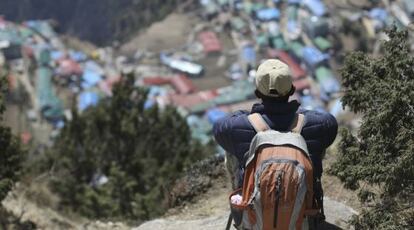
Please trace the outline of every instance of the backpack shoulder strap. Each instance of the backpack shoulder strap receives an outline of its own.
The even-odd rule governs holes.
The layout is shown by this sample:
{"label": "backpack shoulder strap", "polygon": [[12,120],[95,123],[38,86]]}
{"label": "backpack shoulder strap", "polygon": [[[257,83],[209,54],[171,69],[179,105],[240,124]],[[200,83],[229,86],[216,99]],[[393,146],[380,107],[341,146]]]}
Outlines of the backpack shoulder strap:
{"label": "backpack shoulder strap", "polygon": [[293,133],[297,133],[300,134],[302,130],[304,124],[305,116],[302,114],[296,114],[294,121],[290,129]]}
{"label": "backpack shoulder strap", "polygon": [[248,116],[248,119],[250,123],[254,128],[256,132],[260,132],[268,130],[270,130],[270,128],[261,115],[262,114],[257,113],[253,113]]}

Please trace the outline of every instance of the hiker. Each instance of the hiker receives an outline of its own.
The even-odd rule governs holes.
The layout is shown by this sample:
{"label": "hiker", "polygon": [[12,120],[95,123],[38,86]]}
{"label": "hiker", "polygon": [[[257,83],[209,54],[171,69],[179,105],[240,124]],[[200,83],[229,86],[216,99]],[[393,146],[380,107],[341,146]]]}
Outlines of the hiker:
{"label": "hiker", "polygon": [[[332,144],[337,134],[337,121],[330,113],[302,109],[296,100],[288,102],[289,97],[294,94],[295,88],[292,83],[292,79],[289,67],[284,63],[276,59],[269,59],[264,62],[258,67],[255,79],[256,88],[255,93],[257,97],[261,99],[261,103],[254,104],[251,111],[238,111],[217,121],[214,125],[213,131],[215,138],[218,143],[226,152],[226,165],[232,178],[233,188],[241,188],[243,181],[243,172],[246,161],[245,156],[249,149],[252,140],[257,133],[248,116],[257,113],[261,115],[262,119],[270,129],[282,132],[290,131],[293,127],[299,114],[304,114],[300,134],[304,139],[313,165],[314,187],[313,185],[314,194],[322,205],[323,194],[320,180],[323,172],[322,165],[322,157],[326,148]],[[322,218],[324,218],[322,210]]]}

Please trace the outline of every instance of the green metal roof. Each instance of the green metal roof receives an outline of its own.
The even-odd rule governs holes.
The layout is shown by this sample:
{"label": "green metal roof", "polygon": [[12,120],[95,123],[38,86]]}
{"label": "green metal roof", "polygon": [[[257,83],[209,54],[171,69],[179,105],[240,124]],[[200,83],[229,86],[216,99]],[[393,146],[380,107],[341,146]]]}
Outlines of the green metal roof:
{"label": "green metal roof", "polygon": [[13,44],[20,45],[24,42],[23,41],[18,32],[18,31],[13,28],[7,28],[5,29],[1,29],[0,32],[0,40],[4,40],[8,41]]}
{"label": "green metal roof", "polygon": [[253,11],[255,11],[265,8],[265,5],[262,3],[253,3],[252,8]]}
{"label": "green metal roof", "polygon": [[212,14],[218,12],[219,8],[214,2],[210,2],[205,8],[206,8],[206,12],[210,14]]}
{"label": "green metal roof", "polygon": [[260,47],[267,46],[268,44],[268,37],[266,33],[262,33],[260,34],[256,37],[256,41],[257,43]]}
{"label": "green metal roof", "polygon": [[49,51],[45,49],[41,51],[40,50],[39,56],[38,54],[37,60],[40,65],[45,65],[49,64],[51,60],[50,51]]}
{"label": "green metal roof", "polygon": [[191,113],[199,113],[204,111],[214,106],[214,103],[212,101],[209,101],[195,105],[190,108],[189,109]]}
{"label": "green metal roof", "polygon": [[288,44],[287,44],[282,36],[280,36],[272,38],[272,43],[273,41],[274,48],[281,50],[288,50],[289,48]]}
{"label": "green metal roof", "polygon": [[48,109],[43,111],[43,116],[45,116],[47,118],[51,118],[62,117],[63,115],[63,107],[62,103],[60,99],[56,97],[52,97],[51,97],[49,102],[48,100]]}
{"label": "green metal roof", "polygon": [[289,48],[290,51],[294,53],[297,57],[301,58],[303,55],[302,56],[302,51],[303,47],[304,47],[302,43],[297,41],[293,41],[295,42],[292,42],[288,44]]}
{"label": "green metal roof", "polygon": [[63,105],[61,100],[55,95],[53,91],[52,78],[52,69],[44,67],[40,67],[37,71],[36,88],[39,101],[42,108],[48,108],[43,111],[43,115],[47,118],[52,118],[61,117],[63,114]]}
{"label": "green metal roof", "polygon": [[250,2],[244,2],[243,5],[243,9],[246,13],[250,15],[253,11],[253,4]]}
{"label": "green metal roof", "polygon": [[224,5],[229,3],[229,0],[219,0],[217,1],[220,5]]}
{"label": "green metal roof", "polygon": [[292,5],[291,5],[286,8],[286,12],[288,20],[296,20],[298,17],[298,8],[296,6]]}
{"label": "green metal roof", "polygon": [[231,104],[247,100],[250,96],[254,94],[254,92],[255,88],[253,84],[247,81],[236,81],[233,85],[227,88],[226,92],[223,93],[214,99],[215,104],[220,105]]}
{"label": "green metal roof", "polygon": [[234,17],[236,18],[232,18],[231,22],[232,28],[233,26],[236,30],[240,30],[243,29],[246,25],[246,23],[239,17]]}
{"label": "green metal roof", "polygon": [[37,93],[39,95],[52,91],[52,71],[48,68],[42,67],[37,70],[37,79],[36,83]]}
{"label": "green metal roof", "polygon": [[20,27],[19,32],[20,30],[20,34],[23,39],[26,39],[34,34],[33,31],[29,29],[24,27]]}
{"label": "green metal roof", "polygon": [[316,79],[320,82],[326,81],[325,80],[330,78],[333,77],[333,72],[329,69],[327,67],[321,66],[322,67],[318,67],[315,71],[315,73]]}
{"label": "green metal roof", "polygon": [[322,37],[316,37],[313,42],[321,51],[324,51],[328,49],[332,48],[332,46],[331,42],[326,39]]}
{"label": "green metal roof", "polygon": [[33,29],[35,30],[42,35],[47,38],[50,39],[57,36],[50,24],[46,21],[36,21],[36,22]]}

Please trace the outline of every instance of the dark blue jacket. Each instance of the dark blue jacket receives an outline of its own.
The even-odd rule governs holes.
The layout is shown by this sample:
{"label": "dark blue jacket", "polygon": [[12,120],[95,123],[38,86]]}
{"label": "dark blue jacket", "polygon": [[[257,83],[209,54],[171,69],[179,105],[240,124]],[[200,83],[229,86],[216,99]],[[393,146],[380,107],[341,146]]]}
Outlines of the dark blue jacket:
{"label": "dark blue jacket", "polygon": [[215,138],[219,145],[223,147],[227,152],[234,155],[238,158],[240,165],[244,165],[243,158],[244,154],[249,150],[250,143],[256,133],[253,127],[248,121],[247,116],[251,113],[260,113],[271,128],[278,131],[287,131],[291,126],[297,112],[305,115],[305,119],[303,128],[301,134],[306,141],[307,145],[314,167],[314,175],[319,178],[322,174],[322,161],[321,157],[327,147],[332,144],[337,134],[337,121],[330,113],[298,109],[300,105],[297,101],[285,102],[270,102],[264,101],[263,103],[255,104],[252,108],[252,112],[244,111],[238,111],[217,121],[214,125],[213,130]]}

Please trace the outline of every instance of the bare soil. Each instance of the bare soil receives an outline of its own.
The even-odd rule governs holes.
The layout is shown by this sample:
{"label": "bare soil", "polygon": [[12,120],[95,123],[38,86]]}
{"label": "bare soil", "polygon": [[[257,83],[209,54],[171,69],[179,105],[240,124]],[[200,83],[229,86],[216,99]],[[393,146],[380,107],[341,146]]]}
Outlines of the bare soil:
{"label": "bare soil", "polygon": [[133,38],[128,42],[121,46],[121,52],[130,54],[135,52],[138,50],[145,50],[157,53],[161,51],[179,47],[185,45],[189,34],[192,30],[200,21],[196,16],[192,16],[188,14],[181,14],[173,13],[162,21],[152,24],[149,28],[145,30],[140,32],[137,36]]}

